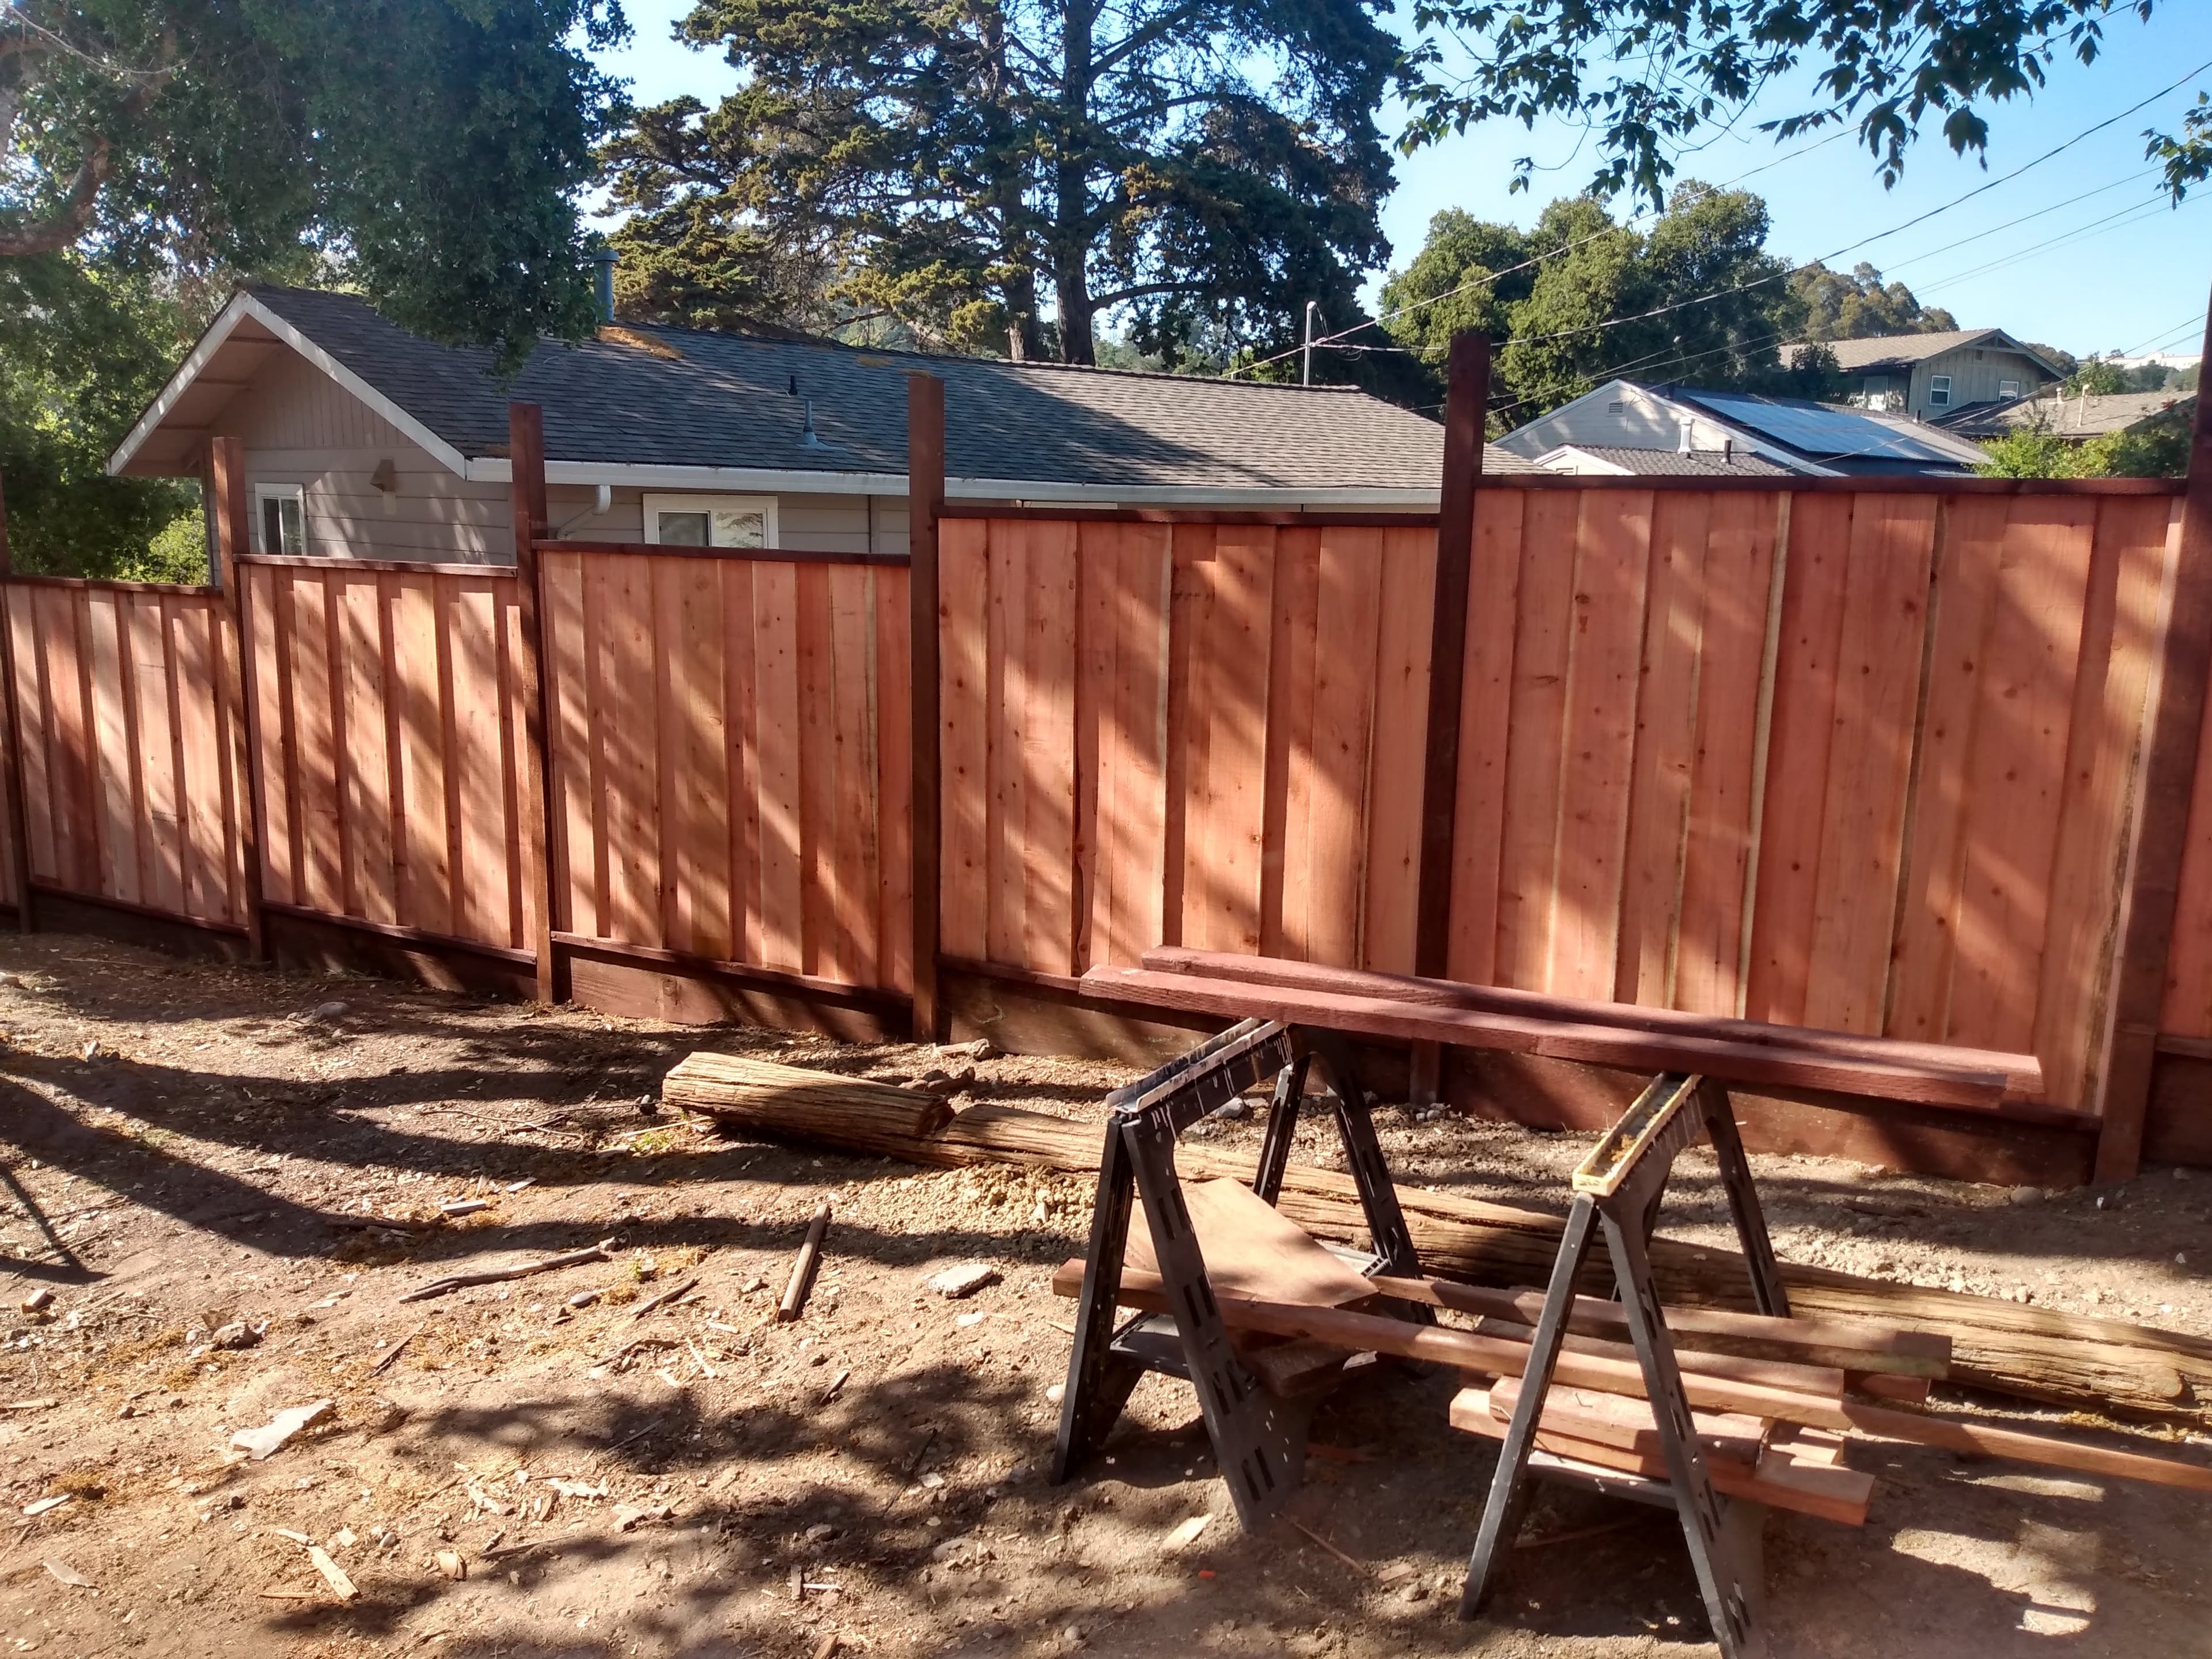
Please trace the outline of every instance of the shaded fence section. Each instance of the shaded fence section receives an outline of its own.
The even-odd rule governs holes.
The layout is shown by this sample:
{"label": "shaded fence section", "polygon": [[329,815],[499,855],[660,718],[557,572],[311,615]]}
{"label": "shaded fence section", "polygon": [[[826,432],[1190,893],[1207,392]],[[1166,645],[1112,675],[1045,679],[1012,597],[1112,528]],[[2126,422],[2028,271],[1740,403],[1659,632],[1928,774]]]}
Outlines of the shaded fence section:
{"label": "shaded fence section", "polygon": [[5,584],[28,876],[33,889],[127,909],[151,911],[243,934],[248,923],[240,825],[246,815],[245,760],[235,637],[220,596],[211,590],[16,576]]}

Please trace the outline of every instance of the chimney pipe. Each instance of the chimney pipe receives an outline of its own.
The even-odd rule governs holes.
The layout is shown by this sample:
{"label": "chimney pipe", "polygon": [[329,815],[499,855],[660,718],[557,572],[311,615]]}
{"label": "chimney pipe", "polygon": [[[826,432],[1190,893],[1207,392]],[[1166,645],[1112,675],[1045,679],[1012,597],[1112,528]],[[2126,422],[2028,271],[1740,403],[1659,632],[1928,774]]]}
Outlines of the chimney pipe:
{"label": "chimney pipe", "polygon": [[595,270],[595,306],[598,320],[605,325],[615,321],[614,274],[619,258],[612,249],[602,246],[592,255]]}

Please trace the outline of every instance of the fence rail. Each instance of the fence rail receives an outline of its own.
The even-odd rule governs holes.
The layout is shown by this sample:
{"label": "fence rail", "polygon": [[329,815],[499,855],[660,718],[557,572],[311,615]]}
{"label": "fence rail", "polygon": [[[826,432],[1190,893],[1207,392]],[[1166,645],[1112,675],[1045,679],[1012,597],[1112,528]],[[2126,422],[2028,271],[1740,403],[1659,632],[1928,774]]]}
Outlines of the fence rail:
{"label": "fence rail", "polygon": [[[1170,943],[2039,1055],[2051,1106],[2102,1114],[2111,1174],[2141,1142],[2151,1038],[2212,1058],[2212,733],[2197,718],[2212,618],[2212,464],[2185,494],[2160,483],[1461,478],[1441,515],[947,506],[918,427],[911,557],[560,542],[547,536],[528,408],[517,406],[518,568],[246,556],[240,458],[216,456],[222,583],[197,589],[20,577],[5,580],[11,805],[0,833],[0,900],[55,891],[258,939],[262,909],[531,973],[544,994],[613,963],[675,981],[738,976],[781,1018],[820,1002],[941,1029],[938,968],[1073,996],[1084,972]],[[2186,1141],[2212,1157],[2212,1110],[2185,1104]],[[1455,386],[1455,422],[1481,404]]]}

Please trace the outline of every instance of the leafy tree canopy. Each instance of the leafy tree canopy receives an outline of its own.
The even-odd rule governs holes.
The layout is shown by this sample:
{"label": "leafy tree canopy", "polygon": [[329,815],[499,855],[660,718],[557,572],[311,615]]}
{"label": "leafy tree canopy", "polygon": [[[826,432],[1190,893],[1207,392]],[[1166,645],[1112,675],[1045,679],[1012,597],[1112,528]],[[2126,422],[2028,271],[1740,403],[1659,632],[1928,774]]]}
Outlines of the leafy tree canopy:
{"label": "leafy tree canopy", "polygon": [[1130,346],[1164,361],[1255,343],[1289,344],[1306,300],[1349,318],[1359,272],[1388,257],[1377,216],[1392,172],[1375,113],[1403,71],[1400,46],[1374,19],[1384,0],[702,0],[679,27],[694,45],[722,48],[743,83],[714,111],[688,97],[643,112],[605,150],[615,204],[635,214],[616,236],[623,313],[673,320],[888,324],[928,344],[1091,362],[1101,319],[1115,315]]}
{"label": "leafy tree canopy", "polygon": [[334,277],[359,284],[398,322],[437,337],[494,343],[517,360],[543,331],[580,336],[593,321],[575,193],[592,177],[593,149],[620,104],[615,88],[571,41],[603,46],[627,32],[618,0],[0,0],[0,256],[50,255],[72,247],[116,270],[266,273],[312,250]]}
{"label": "leafy tree canopy", "polygon": [[1644,232],[1617,222],[1589,196],[1553,201],[1530,231],[1479,221],[1456,210],[1436,216],[1421,252],[1382,289],[1386,328],[1431,365],[1440,365],[1454,333],[1476,328],[1504,343],[1493,356],[1493,379],[1507,421],[1517,425],[1618,376],[1806,396],[1833,395],[1841,386],[1832,354],[1815,349],[1785,362],[1781,348],[1806,336],[1808,301],[1787,277],[1788,262],[1764,250],[1769,222],[1765,203],[1754,194],[1685,182],[1668,209]]}
{"label": "leafy tree canopy", "polygon": [[[1761,125],[1779,139],[1850,123],[1887,184],[1895,182],[1921,130],[1932,123],[1958,154],[1984,150],[1989,104],[2034,95],[2061,55],[2091,63],[2102,51],[2104,21],[2116,14],[2148,20],[2155,0],[1415,0],[1425,75],[1409,140],[1425,143],[1487,118],[1556,117],[1589,126],[1598,134],[1600,159],[1592,188],[1606,197],[1625,188],[1653,203],[1664,199],[1677,151],[1701,128],[1735,121],[1756,98],[1802,68],[1814,72],[1802,106]],[[2179,139],[2151,138],[2176,190],[2212,171],[2212,106],[2203,106]],[[1534,162],[1524,158],[1515,185],[1525,187]]]}
{"label": "leafy tree canopy", "polygon": [[1817,260],[1791,273],[1789,285],[1807,307],[1805,338],[1824,341],[1853,339],[1920,332],[1948,331],[1960,326],[1952,313],[1939,307],[1923,307],[1904,283],[1883,283],[1879,270],[1863,261],[1848,275],[1831,270]]}
{"label": "leafy tree canopy", "polygon": [[2039,428],[2024,428],[1982,444],[1990,459],[1977,470],[1985,476],[2025,477],[2182,477],[2186,472],[2190,443],[2189,423],[2184,419],[2167,419],[2081,442],[2070,442],[2055,432]]}

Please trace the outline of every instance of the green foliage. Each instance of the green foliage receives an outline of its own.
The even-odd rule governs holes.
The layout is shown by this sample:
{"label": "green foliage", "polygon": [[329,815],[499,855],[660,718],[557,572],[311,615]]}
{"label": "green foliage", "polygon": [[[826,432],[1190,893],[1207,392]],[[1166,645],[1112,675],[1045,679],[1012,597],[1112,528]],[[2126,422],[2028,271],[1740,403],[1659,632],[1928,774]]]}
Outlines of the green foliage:
{"label": "green foliage", "polygon": [[115,575],[144,557],[152,538],[197,501],[197,486],[165,479],[109,479],[104,460],[165,379],[191,331],[185,311],[144,277],[95,269],[72,253],[46,253],[0,260],[0,488],[5,489],[10,549],[17,568],[59,574]]}
{"label": "green foliage", "polygon": [[1788,263],[1764,251],[1769,217],[1758,196],[1685,182],[1668,211],[1643,233],[1617,223],[1591,197],[1553,202],[1530,232],[1477,221],[1455,210],[1436,216],[1421,252],[1382,290],[1385,313],[1413,308],[1385,325],[1434,369],[1456,331],[1476,328],[1504,343],[1493,357],[1493,379],[1513,424],[1532,418],[1616,376],[1813,397],[1833,395],[1842,384],[1832,353],[1813,352],[1785,365],[1780,347],[1804,333],[1805,303],[1784,277]]}
{"label": "green foliage", "polygon": [[[2154,0],[1416,0],[1413,17],[1425,39],[1418,58],[1425,71],[1408,142],[1428,143],[1487,118],[1557,117],[1597,131],[1600,158],[1593,188],[1607,197],[1625,187],[1655,204],[1663,199],[1678,153],[1702,127],[1733,122],[1758,95],[1784,83],[1811,82],[1801,107],[1760,127],[1782,139],[1850,121],[1885,182],[1893,185],[1923,124],[1936,123],[1954,152],[1978,155],[1987,148],[1984,104],[2031,96],[2043,87],[2046,66],[2063,52],[2088,63],[2101,51],[2103,20],[2116,11],[2148,18]],[[2168,170],[2203,178],[2207,149],[2202,124]],[[1522,159],[1514,185],[1526,186],[1534,161]]]}
{"label": "green foliage", "polygon": [[635,215],[616,237],[623,315],[654,319],[893,326],[926,344],[1089,362],[1103,319],[1139,352],[1173,363],[1253,346],[1290,345],[1308,299],[1350,320],[1359,271],[1388,256],[1376,216],[1391,173],[1375,113],[1402,70],[1397,42],[1374,21],[1382,0],[1136,0],[1115,9],[1042,0],[947,6],[936,0],[702,0],[680,27],[694,45],[720,47],[743,74],[741,87],[714,111],[688,98],[643,111],[604,151],[615,205]]}
{"label": "green foliage", "polygon": [[204,517],[196,504],[193,509],[178,517],[155,533],[144,552],[123,562],[114,574],[126,580],[201,586],[210,580],[210,565]]}
{"label": "green foliage", "polygon": [[1817,260],[1791,273],[1790,287],[1807,307],[1806,338],[1820,341],[1855,339],[1920,332],[1949,331],[1959,327],[1954,318],[1947,309],[1923,307],[1906,285],[1898,281],[1884,285],[1879,269],[1863,261],[1848,275],[1833,270]]}
{"label": "green foliage", "polygon": [[2039,356],[2059,370],[2062,377],[2070,376],[2078,367],[2079,360],[2072,354],[2057,348],[2039,343],[2027,343],[2027,349]]}
{"label": "green foliage", "polygon": [[308,264],[363,288],[395,321],[436,337],[490,343],[517,362],[543,331],[581,336],[593,322],[576,197],[593,175],[595,149],[620,100],[576,44],[607,45],[627,30],[615,0],[20,0],[0,27],[0,109],[14,164],[0,179],[0,255],[87,249],[112,269],[204,276],[232,270],[276,275]]}
{"label": "green foliage", "polygon": [[1981,444],[1989,459],[1975,470],[1984,476],[2030,478],[2054,478],[2081,476],[2081,448],[2048,431],[2024,428]]}
{"label": "green foliage", "polygon": [[2179,383],[2187,377],[2158,363],[2124,365],[2093,357],[2076,362],[2060,388],[2063,395],[2077,396],[2085,392],[2093,396],[2158,392]]}
{"label": "green foliage", "polygon": [[2073,444],[2045,428],[2025,428],[1982,444],[1990,459],[1976,471],[1988,476],[2040,478],[2109,477],[2179,477],[2186,473],[2191,435],[2186,421],[2171,417],[2130,429]]}

